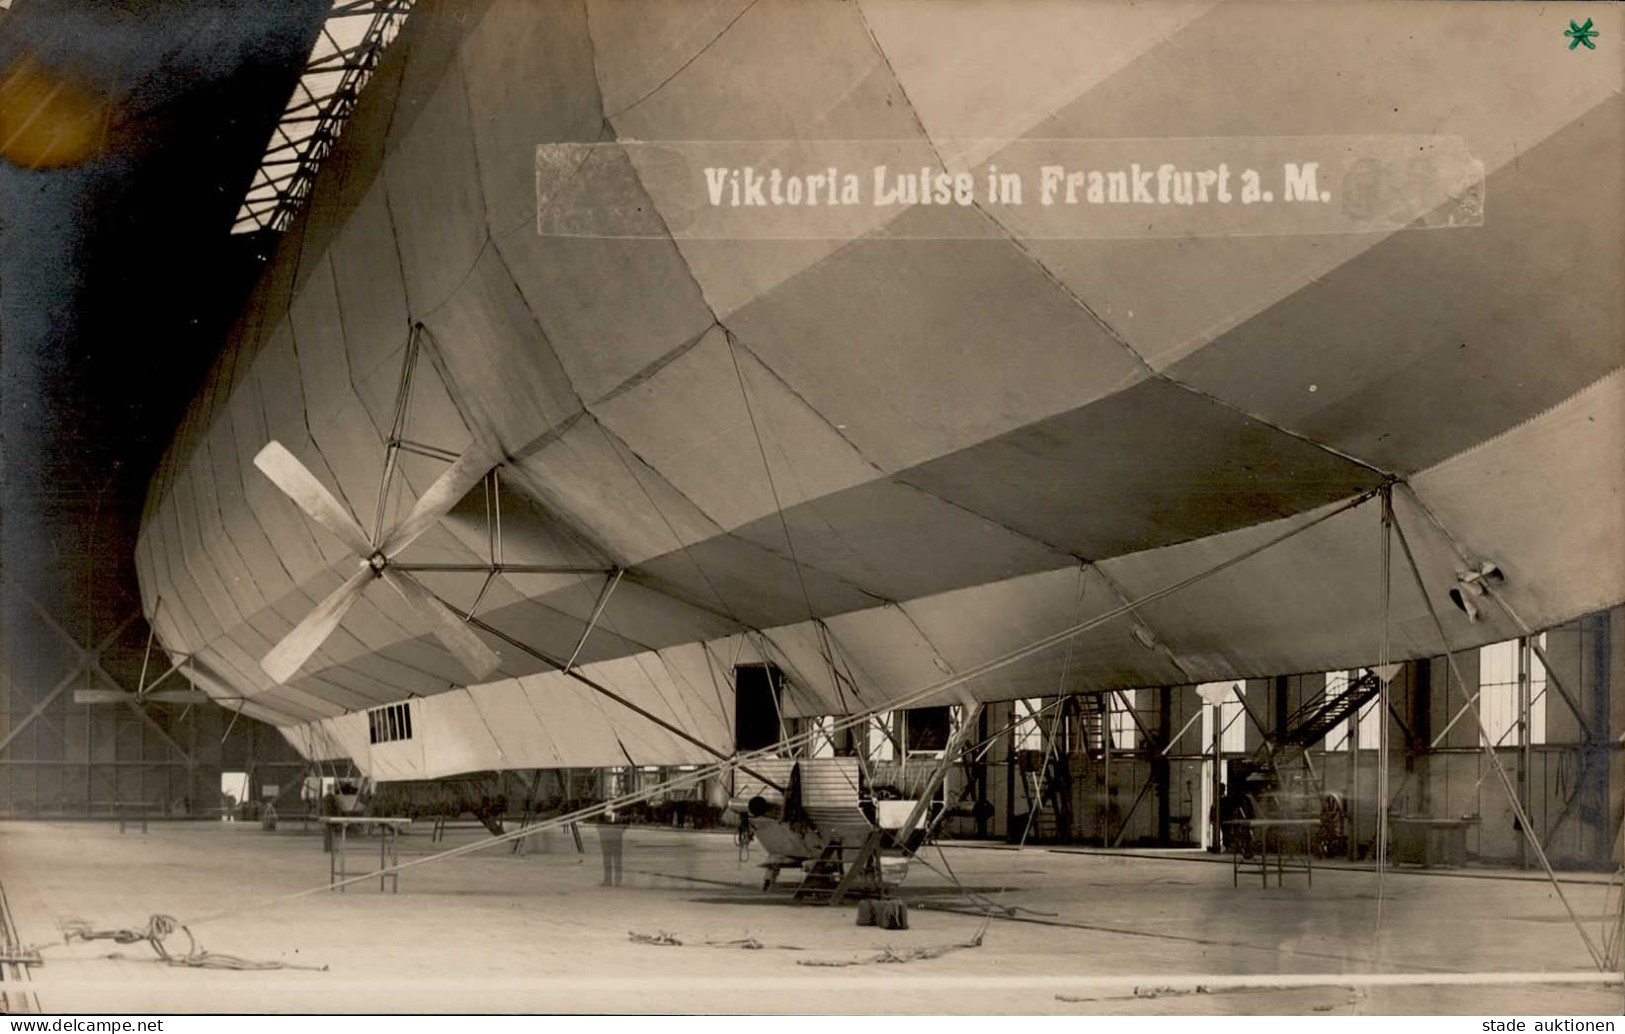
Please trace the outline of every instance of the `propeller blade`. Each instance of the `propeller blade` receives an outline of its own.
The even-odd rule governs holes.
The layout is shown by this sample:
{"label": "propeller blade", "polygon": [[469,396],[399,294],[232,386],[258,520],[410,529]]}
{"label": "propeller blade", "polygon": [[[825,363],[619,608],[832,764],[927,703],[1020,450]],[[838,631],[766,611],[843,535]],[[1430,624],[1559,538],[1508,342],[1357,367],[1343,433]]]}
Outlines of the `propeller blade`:
{"label": "propeller blade", "polygon": [[132,701],[136,700],[135,695],[120,690],[100,689],[75,689],[72,698],[74,704],[85,705],[116,704],[122,703],[127,700]]}
{"label": "propeller blade", "polygon": [[147,701],[174,704],[185,704],[190,705],[210,702],[212,698],[206,693],[200,690],[192,689],[172,689],[150,692],[141,699]]}
{"label": "propeller blade", "polygon": [[500,665],[500,657],[478,637],[468,625],[427,589],[408,575],[386,567],[381,575],[430,626],[435,635],[477,680],[485,679]]}
{"label": "propeller blade", "polygon": [[374,551],[367,536],[357,521],[300,460],[278,442],[270,441],[255,457],[254,464],[309,516],[332,532],[349,548],[362,557],[369,557]]}
{"label": "propeller blade", "polygon": [[322,601],[261,660],[261,667],[274,682],[281,684],[289,680],[330,635],[376,573],[370,567],[364,566]]}
{"label": "propeller blade", "polygon": [[495,466],[496,457],[481,441],[477,440],[463,452],[419,498],[410,513],[383,539],[378,548],[386,557],[393,557],[442,518]]}

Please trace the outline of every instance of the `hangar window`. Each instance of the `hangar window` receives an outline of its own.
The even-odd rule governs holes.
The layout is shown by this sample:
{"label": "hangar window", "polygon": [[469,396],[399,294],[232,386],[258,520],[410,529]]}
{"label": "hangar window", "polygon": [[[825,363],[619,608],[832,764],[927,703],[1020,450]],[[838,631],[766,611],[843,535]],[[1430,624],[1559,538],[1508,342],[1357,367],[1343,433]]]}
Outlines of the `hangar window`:
{"label": "hangar window", "polygon": [[223,771],[220,775],[220,789],[222,797],[222,806],[221,821],[231,821],[235,817],[236,809],[248,799],[249,779],[247,772],[237,772]]}
{"label": "hangar window", "polygon": [[1017,699],[1013,719],[1020,723],[1015,728],[1015,749],[1023,751],[1044,751],[1043,730],[1041,724],[1042,720],[1039,716],[1043,706],[1041,698]]}
{"label": "hangar window", "polygon": [[835,757],[834,726],[833,716],[820,716],[808,720],[808,728],[813,734],[812,739],[807,743],[805,751],[808,756],[818,758]]}
{"label": "hangar window", "polygon": [[412,738],[412,729],[409,703],[403,702],[369,710],[369,740],[371,744],[388,743]]}
{"label": "hangar window", "polygon": [[1136,750],[1138,729],[1129,702],[1131,690],[1121,693],[1110,693],[1107,698],[1110,717],[1110,731],[1114,748],[1126,751]]}
{"label": "hangar window", "polygon": [[890,734],[891,712],[882,712],[872,717],[868,737],[870,757],[875,761],[888,761],[894,758],[894,747],[892,735]]}
{"label": "hangar window", "polygon": [[[1510,640],[1482,647],[1479,652],[1480,713],[1483,721],[1483,736],[1490,744],[1499,746],[1516,745],[1518,741],[1520,663],[1528,674],[1530,710],[1530,743],[1543,744],[1546,739],[1546,673],[1538,655],[1521,640]],[[1545,638],[1543,634],[1530,640],[1545,649]]]}
{"label": "hangar window", "polygon": [[1220,750],[1224,753],[1240,753],[1246,751],[1244,708],[1235,683],[1221,683],[1202,684],[1198,691],[1228,688],[1230,693],[1222,699],[1218,709],[1208,704],[1203,704],[1203,747],[1205,751],[1211,750],[1215,716],[1219,724],[1220,732]]}
{"label": "hangar window", "polygon": [[[1329,752],[1345,752],[1351,748],[1351,726],[1357,727],[1357,738],[1353,745],[1362,750],[1374,750],[1379,748],[1381,740],[1381,720],[1382,714],[1379,704],[1380,697],[1374,697],[1360,708],[1357,721],[1353,719],[1342,721],[1328,733],[1325,739],[1325,749]],[[1360,672],[1338,671],[1325,673],[1325,700],[1330,701],[1346,691],[1353,681],[1360,677]]]}
{"label": "hangar window", "polygon": [[1360,749],[1379,749],[1381,744],[1382,714],[1379,694],[1361,708],[1358,723],[1358,741]]}
{"label": "hangar window", "polygon": [[1221,709],[1221,751],[1228,753],[1240,753],[1246,750],[1245,738],[1246,728],[1244,718],[1244,707],[1241,697],[1234,688],[1230,697],[1222,702]]}
{"label": "hangar window", "polygon": [[[1350,746],[1350,723],[1346,720],[1338,723],[1325,737],[1325,749],[1329,752],[1346,752]],[[1346,692],[1350,684],[1350,673],[1346,671],[1325,672],[1325,688],[1323,700],[1329,702]]]}

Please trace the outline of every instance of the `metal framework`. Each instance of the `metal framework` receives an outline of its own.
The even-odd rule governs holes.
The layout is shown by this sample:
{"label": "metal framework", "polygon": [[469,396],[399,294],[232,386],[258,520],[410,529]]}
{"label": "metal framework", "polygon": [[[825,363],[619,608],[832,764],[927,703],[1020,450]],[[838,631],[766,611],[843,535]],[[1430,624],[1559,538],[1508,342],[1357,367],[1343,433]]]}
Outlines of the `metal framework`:
{"label": "metal framework", "polygon": [[[157,778],[151,790],[166,796],[173,790],[186,795],[196,778],[196,753],[177,740],[175,724],[160,724],[135,694],[130,693],[106,665],[116,644],[139,623],[140,613],[132,611],[98,639],[82,643],[39,601],[20,592],[12,601],[11,621],[26,607],[47,634],[58,639],[65,664],[56,683],[30,693],[7,671],[7,727],[0,739],[0,772],[6,784],[0,814],[106,813],[128,795],[145,798],[149,772]],[[116,721],[115,708],[86,708],[68,702],[88,685],[115,693],[139,721],[139,727]],[[30,773],[25,783],[33,792],[19,795],[16,780],[25,771]],[[137,729],[136,742],[126,742],[125,731]],[[171,783],[172,771],[182,781]],[[133,769],[128,780],[119,774]],[[20,742],[28,748],[18,756]]]}
{"label": "metal framework", "polygon": [[210,803],[222,768],[256,770],[273,782],[281,772],[306,765],[280,735],[250,718],[227,726],[228,713],[212,706],[196,706],[199,691],[171,689],[145,693],[178,671],[192,679],[184,660],[156,680],[138,679],[137,670],[148,658],[135,644],[150,635],[136,610],[93,635],[74,635],[68,622],[38,599],[12,587],[4,596],[0,632],[0,817],[109,817],[132,805],[175,817],[203,817],[217,813]]}
{"label": "metal framework", "polygon": [[285,229],[308,194],[320,165],[338,139],[360,93],[376,67],[383,49],[396,37],[415,0],[336,0],[316,41],[306,65],[260,163],[233,226],[232,233]]}

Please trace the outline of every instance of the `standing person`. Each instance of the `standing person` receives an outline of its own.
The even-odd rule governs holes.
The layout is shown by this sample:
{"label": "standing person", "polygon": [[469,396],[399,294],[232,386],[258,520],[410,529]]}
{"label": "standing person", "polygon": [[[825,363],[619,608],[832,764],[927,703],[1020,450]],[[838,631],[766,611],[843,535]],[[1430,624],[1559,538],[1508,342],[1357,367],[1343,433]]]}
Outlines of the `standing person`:
{"label": "standing person", "polygon": [[598,831],[603,863],[604,874],[602,886],[620,886],[622,879],[622,862],[625,827],[612,807],[602,815]]}

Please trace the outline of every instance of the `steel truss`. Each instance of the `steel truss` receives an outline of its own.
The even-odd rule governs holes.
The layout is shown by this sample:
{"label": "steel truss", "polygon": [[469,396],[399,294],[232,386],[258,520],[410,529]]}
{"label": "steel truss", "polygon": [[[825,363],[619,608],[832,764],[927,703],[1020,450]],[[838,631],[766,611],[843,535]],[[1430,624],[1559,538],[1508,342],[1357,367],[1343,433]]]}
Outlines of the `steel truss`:
{"label": "steel truss", "polygon": [[396,37],[415,0],[337,0],[329,13],[287,107],[275,129],[235,221],[232,233],[285,229],[311,189],[320,166],[337,141],[361,91],[376,68],[383,50]]}
{"label": "steel truss", "polygon": [[[31,707],[0,736],[0,768],[8,774],[6,801],[0,801],[0,809],[15,811],[20,802],[26,810],[30,803],[16,801],[11,781],[20,770],[82,771],[84,798],[74,810],[94,814],[99,803],[92,799],[98,779],[116,802],[121,793],[116,774],[121,769],[161,770],[184,769],[187,788],[194,784],[197,765],[195,756],[146,710],[146,699],[129,690],[107,667],[107,655],[141,617],[138,611],[131,611],[106,634],[90,643],[80,642],[38,599],[19,593],[16,601],[26,606],[64,647],[67,661],[63,676],[31,702]],[[97,691],[126,706],[168,751],[166,757],[123,756],[119,726],[99,723],[92,717],[97,708],[86,709],[83,745],[69,749],[69,730],[51,718],[51,709],[61,697],[80,704],[75,698],[87,692],[85,685],[103,687]],[[31,809],[35,815],[68,808],[66,782],[49,798],[43,798],[36,778]],[[40,757],[39,728],[49,728],[63,748],[63,757]],[[35,728],[34,757],[15,757],[20,735]],[[108,735],[113,737],[112,757],[98,758],[93,742]],[[17,700],[16,685],[7,673],[12,702]]]}

